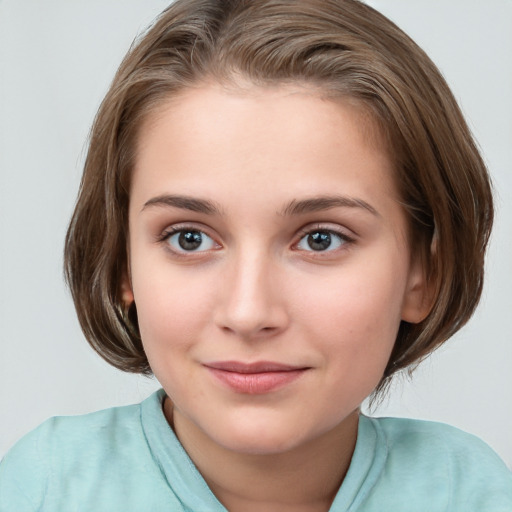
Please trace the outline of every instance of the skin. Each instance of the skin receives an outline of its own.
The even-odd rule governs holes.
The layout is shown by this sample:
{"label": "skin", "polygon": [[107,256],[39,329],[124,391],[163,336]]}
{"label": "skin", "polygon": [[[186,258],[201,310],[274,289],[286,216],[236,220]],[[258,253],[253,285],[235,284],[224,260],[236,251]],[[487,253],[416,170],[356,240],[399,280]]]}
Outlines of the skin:
{"label": "skin", "polygon": [[[124,302],[136,302],[141,336],[151,367],[170,398],[163,405],[167,419],[216,496],[231,511],[327,511],[348,468],[356,440],[360,404],[379,383],[393,347],[400,321],[419,322],[427,315],[424,275],[420,264],[412,259],[407,239],[407,220],[398,200],[391,160],[370,129],[367,118],[349,101],[322,99],[318,92],[304,87],[247,88],[233,91],[210,82],[171,99],[141,127],[132,184],[129,214],[129,271],[122,285]],[[207,366],[215,361],[275,362],[301,368],[297,378],[263,394],[240,392],[220,382]],[[180,247],[180,234],[202,232],[201,245],[194,249]],[[308,233],[328,239],[319,250]],[[309,201],[293,209],[299,201],[329,197],[331,202]],[[209,201],[210,212],[204,205],[182,197]]]}

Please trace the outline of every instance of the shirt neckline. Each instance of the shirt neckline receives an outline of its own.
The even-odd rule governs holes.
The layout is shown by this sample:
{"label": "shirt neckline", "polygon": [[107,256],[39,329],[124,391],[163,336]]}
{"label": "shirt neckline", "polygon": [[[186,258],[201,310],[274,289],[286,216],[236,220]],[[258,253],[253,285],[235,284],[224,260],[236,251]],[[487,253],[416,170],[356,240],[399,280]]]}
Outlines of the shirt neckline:
{"label": "shirt neckline", "polygon": [[141,403],[141,417],[142,427],[150,450],[154,459],[174,493],[186,509],[193,511],[206,510],[213,512],[228,512],[225,508],[217,499],[210,489],[179,441],[166,419],[163,412],[163,401],[166,396],[165,390],[161,389]]}
{"label": "shirt neckline", "polygon": [[[226,508],[220,503],[212,492],[170,427],[163,412],[163,402],[167,394],[161,388],[141,403],[141,421],[144,434],[154,461],[158,465],[168,484],[183,505],[191,511],[206,510],[213,512],[227,512]],[[345,478],[328,512],[355,512],[364,501],[376,483],[384,467],[387,456],[387,448],[384,434],[377,421],[361,414],[359,418],[358,433],[355,450]]]}

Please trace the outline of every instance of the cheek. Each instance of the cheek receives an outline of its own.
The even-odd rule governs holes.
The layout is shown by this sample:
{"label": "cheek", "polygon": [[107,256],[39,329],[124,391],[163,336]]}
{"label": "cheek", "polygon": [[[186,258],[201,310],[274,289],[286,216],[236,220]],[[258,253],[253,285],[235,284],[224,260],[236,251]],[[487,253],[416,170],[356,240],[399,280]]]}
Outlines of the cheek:
{"label": "cheek", "polygon": [[183,270],[175,269],[169,265],[148,265],[147,269],[139,268],[140,274],[134,273],[133,278],[134,293],[139,325],[142,341],[149,359],[160,358],[168,358],[165,354],[169,354],[169,360],[176,352],[185,350],[193,344],[207,324],[205,312],[210,310],[213,299],[210,286],[203,280],[194,279],[189,275],[190,269]]}
{"label": "cheek", "polygon": [[309,338],[319,340],[328,357],[349,371],[356,368],[377,372],[384,369],[395,341],[401,319],[401,311],[405,285],[403,278],[393,275],[392,271],[381,266],[373,269],[369,264],[345,269],[334,277],[330,275],[323,286],[307,286],[307,292],[300,297],[301,304],[298,318],[308,318],[308,327],[311,331]]}

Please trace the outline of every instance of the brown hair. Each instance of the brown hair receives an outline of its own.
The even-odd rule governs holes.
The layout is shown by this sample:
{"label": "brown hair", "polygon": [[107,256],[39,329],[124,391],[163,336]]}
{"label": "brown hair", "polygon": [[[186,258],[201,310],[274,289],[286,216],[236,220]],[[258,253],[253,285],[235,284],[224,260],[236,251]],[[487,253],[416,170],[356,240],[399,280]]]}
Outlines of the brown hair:
{"label": "brown hair", "polygon": [[84,334],[95,350],[111,364],[128,372],[151,373],[139,334],[135,306],[125,312],[121,299],[120,284],[127,265],[126,243],[130,179],[138,130],[143,120],[173,94],[210,78],[222,82],[242,77],[257,85],[300,83],[313,85],[329,95],[354,99],[370,112],[385,137],[396,168],[396,179],[410,223],[412,247],[423,259],[434,290],[433,306],[427,318],[419,324],[402,323],[379,390],[396,371],[416,364],[468,321],[482,292],[484,255],[494,217],[489,176],[457,103],[437,68],[415,43],[383,15],[357,0],[178,0],[162,13],[147,33],[131,48],[121,65],[95,119],[76,208],[67,233],[65,249],[65,271]]}

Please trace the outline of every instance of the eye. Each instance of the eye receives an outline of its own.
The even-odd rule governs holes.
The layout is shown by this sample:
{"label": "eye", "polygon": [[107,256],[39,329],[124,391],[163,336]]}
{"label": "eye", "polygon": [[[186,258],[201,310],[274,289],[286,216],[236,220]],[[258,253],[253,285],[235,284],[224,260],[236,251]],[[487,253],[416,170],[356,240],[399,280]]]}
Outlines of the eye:
{"label": "eye", "polygon": [[335,250],[339,248],[350,241],[348,237],[342,234],[327,230],[313,230],[302,237],[296,247],[300,250],[319,252],[326,252]]}
{"label": "eye", "polygon": [[172,249],[177,252],[201,252],[211,250],[218,246],[213,239],[203,232],[195,229],[181,229],[179,230],[174,230],[165,236],[166,243],[171,246]]}

